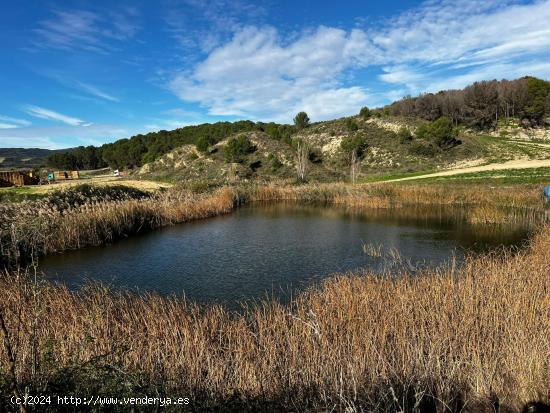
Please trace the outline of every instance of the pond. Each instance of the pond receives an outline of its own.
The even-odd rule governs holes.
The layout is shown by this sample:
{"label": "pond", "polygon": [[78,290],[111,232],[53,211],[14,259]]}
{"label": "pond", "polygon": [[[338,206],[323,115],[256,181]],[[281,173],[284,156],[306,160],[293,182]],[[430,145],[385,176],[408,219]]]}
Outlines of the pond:
{"label": "pond", "polygon": [[117,288],[181,295],[202,303],[220,302],[234,308],[240,301],[270,297],[286,302],[297,291],[334,273],[365,269],[378,272],[391,271],[392,267],[385,256],[391,248],[398,250],[410,269],[440,265],[455,257],[459,261],[470,251],[481,252],[503,246],[520,245],[528,236],[528,231],[521,227],[491,227],[467,224],[462,210],[448,210],[436,207],[424,210],[368,210],[355,213],[331,207],[279,203],[248,205],[237,210],[232,214],[161,229],[119,241],[111,245],[89,248],[45,257],[41,264],[41,269],[49,279],[64,283],[74,290],[90,279]]}

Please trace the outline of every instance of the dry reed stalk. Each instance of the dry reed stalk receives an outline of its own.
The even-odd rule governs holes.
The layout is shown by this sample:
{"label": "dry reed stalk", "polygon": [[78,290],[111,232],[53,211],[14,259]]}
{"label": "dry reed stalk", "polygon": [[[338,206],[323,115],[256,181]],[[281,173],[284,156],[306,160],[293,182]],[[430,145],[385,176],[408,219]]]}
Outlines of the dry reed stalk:
{"label": "dry reed stalk", "polygon": [[451,191],[447,185],[379,185],[313,184],[294,186],[269,184],[242,188],[223,188],[210,194],[199,195],[175,189],[157,197],[142,199],[129,199],[125,197],[93,196],[89,199],[81,196],[75,206],[65,201],[55,205],[32,202],[15,205],[0,205],[0,265],[11,265],[39,255],[105,243],[146,230],[209,217],[230,212],[235,206],[246,202],[270,201],[317,202],[342,206],[355,210],[401,208],[411,206],[465,206],[472,208],[467,220],[472,223],[506,224],[515,222],[531,224],[539,222],[544,218],[544,209],[537,187],[527,187],[519,191],[502,188],[456,186]]}
{"label": "dry reed stalk", "polygon": [[[61,367],[82,365],[97,358],[128,373],[140,371],[152,383],[164,383],[170,391],[196,398],[195,403],[233,400],[237,392],[244,403],[276,403],[279,410],[346,409],[377,411],[412,411],[414,406],[436,406],[441,411],[491,411],[491,401],[497,400],[515,412],[529,400],[549,397],[550,387],[550,227],[546,226],[525,251],[469,257],[460,269],[454,267],[425,270],[419,275],[387,278],[370,274],[338,276],[296,298],[288,307],[271,302],[246,309],[242,315],[230,314],[220,307],[200,308],[181,299],[148,295],[114,294],[97,286],[79,294],[49,285],[40,286],[40,302],[23,299],[30,286],[9,276],[0,279],[0,300],[3,304],[7,328],[12,332],[18,324],[17,315],[22,305],[26,306],[21,314],[23,330],[27,332],[36,316],[40,320],[36,338],[38,343],[39,377],[45,380]],[[29,379],[33,348],[27,340],[20,340],[16,349],[19,359],[17,374],[19,383]],[[9,369],[9,359],[0,352],[0,372]]]}

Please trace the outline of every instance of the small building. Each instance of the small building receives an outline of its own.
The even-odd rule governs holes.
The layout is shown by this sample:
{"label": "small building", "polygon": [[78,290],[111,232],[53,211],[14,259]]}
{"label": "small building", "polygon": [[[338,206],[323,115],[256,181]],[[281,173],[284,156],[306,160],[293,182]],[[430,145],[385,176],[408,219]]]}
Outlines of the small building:
{"label": "small building", "polygon": [[78,171],[53,171],[55,172],[48,173],[48,180],[58,181],[61,180],[67,180],[78,179],[80,178],[79,173]]}
{"label": "small building", "polygon": [[23,170],[19,171],[8,171],[0,172],[0,187],[22,186],[27,185],[37,185],[40,181],[39,177],[34,175],[33,171],[27,170]]}

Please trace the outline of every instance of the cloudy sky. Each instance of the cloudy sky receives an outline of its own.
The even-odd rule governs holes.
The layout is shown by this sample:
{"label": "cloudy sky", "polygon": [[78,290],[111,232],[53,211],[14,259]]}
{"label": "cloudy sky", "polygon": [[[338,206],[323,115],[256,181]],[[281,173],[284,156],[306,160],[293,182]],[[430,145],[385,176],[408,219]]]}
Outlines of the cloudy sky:
{"label": "cloudy sky", "polygon": [[28,147],[59,148],[102,143],[144,132],[206,122],[243,119],[290,122],[297,111],[305,110],[314,121],[357,113],[361,106],[380,106],[408,94],[462,87],[477,80],[511,78],[529,75],[550,79],[550,1],[464,0],[427,0],[343,1],[335,2],[272,0],[259,1],[231,0],[84,1],[22,1],[4,3],[0,18],[0,147]]}

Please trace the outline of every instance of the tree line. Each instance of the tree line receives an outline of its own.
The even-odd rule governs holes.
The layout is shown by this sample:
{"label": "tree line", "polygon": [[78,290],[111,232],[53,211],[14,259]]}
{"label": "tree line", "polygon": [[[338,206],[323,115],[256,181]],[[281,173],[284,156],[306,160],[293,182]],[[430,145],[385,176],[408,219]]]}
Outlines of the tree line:
{"label": "tree line", "polygon": [[407,96],[383,108],[383,113],[392,115],[419,118],[430,121],[443,117],[451,119],[455,125],[461,124],[480,129],[487,129],[495,127],[502,120],[508,122],[510,118],[515,118],[520,120],[524,126],[535,126],[543,124],[545,117],[550,116],[550,82],[533,77],[525,77],[515,80],[494,80],[477,82],[461,90],[450,90],[423,94],[417,97]]}
{"label": "tree line", "polygon": [[233,122],[221,122],[182,127],[171,131],[162,130],[145,134],[141,134],[97,147],[92,146],[75,148],[67,151],[53,154],[47,158],[46,164],[52,168],[77,170],[96,169],[108,166],[115,169],[119,169],[139,167],[158,158],[176,148],[186,144],[195,144],[202,149],[216,143],[235,133],[251,131],[263,131],[275,139],[289,141],[291,135],[295,130],[295,126],[272,123],[254,122],[245,120]]}

